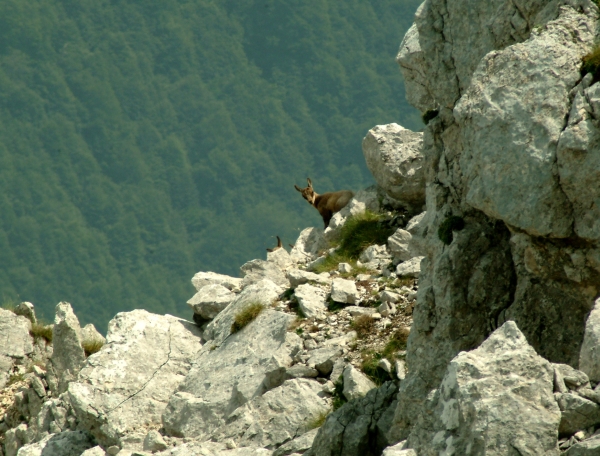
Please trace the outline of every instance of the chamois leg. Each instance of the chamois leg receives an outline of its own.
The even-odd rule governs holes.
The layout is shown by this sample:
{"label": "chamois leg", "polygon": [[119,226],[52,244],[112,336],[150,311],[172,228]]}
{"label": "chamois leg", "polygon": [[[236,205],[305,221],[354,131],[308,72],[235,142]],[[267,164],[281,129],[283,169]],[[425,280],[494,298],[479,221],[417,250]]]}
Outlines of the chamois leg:
{"label": "chamois leg", "polygon": [[325,212],[321,213],[324,223],[324,229],[327,229],[328,226],[333,214],[331,211],[323,211]]}

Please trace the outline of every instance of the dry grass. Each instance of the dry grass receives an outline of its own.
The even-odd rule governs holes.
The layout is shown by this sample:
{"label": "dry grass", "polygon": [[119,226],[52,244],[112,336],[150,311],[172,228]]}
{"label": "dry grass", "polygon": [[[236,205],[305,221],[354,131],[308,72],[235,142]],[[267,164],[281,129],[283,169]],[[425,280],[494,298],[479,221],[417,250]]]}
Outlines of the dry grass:
{"label": "dry grass", "polygon": [[307,430],[310,430],[318,428],[322,426],[325,422],[327,417],[330,413],[330,411],[325,411],[327,412],[323,412],[309,420],[307,423]]}
{"label": "dry grass", "polygon": [[358,337],[362,339],[376,333],[375,319],[369,315],[360,315],[353,320],[351,324],[352,329],[356,331]]}
{"label": "dry grass", "polygon": [[31,326],[30,334],[36,341],[41,338],[45,339],[47,343],[51,343],[53,338],[53,325],[45,325],[42,323],[38,322],[36,323],[32,323],[32,328]]}
{"label": "dry grass", "polygon": [[252,303],[247,306],[235,315],[234,322],[231,327],[231,334],[235,333],[241,330],[251,322],[258,317],[259,314],[263,311],[265,307],[263,303],[255,302],[257,303]]}
{"label": "dry grass", "polygon": [[86,358],[93,354],[98,352],[103,346],[104,345],[104,341],[100,339],[93,339],[89,340],[86,340],[82,341],[82,347],[84,350]]}

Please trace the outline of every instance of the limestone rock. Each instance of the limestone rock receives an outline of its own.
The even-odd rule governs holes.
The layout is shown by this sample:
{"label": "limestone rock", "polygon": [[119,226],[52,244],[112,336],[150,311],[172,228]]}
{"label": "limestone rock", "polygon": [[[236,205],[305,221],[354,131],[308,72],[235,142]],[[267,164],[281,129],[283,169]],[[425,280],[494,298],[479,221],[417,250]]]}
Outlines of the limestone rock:
{"label": "limestone rock", "polygon": [[197,291],[200,291],[203,287],[207,285],[216,284],[221,285],[230,290],[234,291],[239,289],[241,285],[242,279],[240,278],[236,278],[225,275],[212,272],[202,272],[202,271],[195,274],[191,281]]}
{"label": "limestone rock", "polygon": [[594,456],[600,453],[600,435],[596,435],[592,437],[576,444],[569,448],[565,454],[565,456]]}
{"label": "limestone rock", "polygon": [[395,260],[404,261],[410,260],[414,256],[411,252],[410,247],[410,242],[412,239],[412,235],[408,231],[398,228],[394,234],[388,238],[388,247],[392,254]]}
{"label": "limestone rock", "polygon": [[232,292],[227,288],[218,284],[210,284],[201,288],[187,303],[193,310],[195,314],[199,314],[202,319],[209,320],[215,318],[217,314],[227,307],[235,298],[236,294]]}
{"label": "limestone rock", "polygon": [[383,451],[382,456],[418,456],[414,449],[405,449],[406,441],[404,441],[392,446],[388,447]]}
{"label": "limestone rock", "polygon": [[97,330],[94,325],[90,323],[81,329],[81,333],[82,341],[98,341],[102,343],[102,344],[106,343],[106,338],[99,332]]}
{"label": "limestone rock", "polygon": [[314,282],[318,284],[327,285],[331,284],[331,279],[327,278],[322,275],[313,273],[308,271],[297,269],[291,269],[287,272],[286,276],[290,283],[290,288],[295,288],[302,284],[306,284],[310,282]]}
{"label": "limestone rock", "polygon": [[472,351],[459,353],[451,362],[439,390],[431,399],[432,407],[425,410],[418,424],[410,435],[408,443],[420,455],[428,455],[451,450],[458,454],[468,454],[471,448],[478,448],[477,452],[483,454],[506,454],[515,448],[522,454],[559,455],[556,437],[561,414],[553,397],[553,369],[549,362],[538,356],[514,323],[509,321],[497,330],[478,348]]}
{"label": "limestone rock", "polygon": [[269,280],[262,280],[247,287],[238,295],[234,301],[222,311],[209,323],[204,332],[203,337],[208,340],[213,340],[218,344],[228,337],[231,332],[231,327],[234,321],[235,315],[249,305],[257,303],[263,304],[267,308],[277,299],[282,289]]}
{"label": "limestone rock", "polygon": [[323,229],[319,228],[311,227],[303,230],[300,234],[290,253],[291,258],[298,263],[306,263],[315,259],[319,256],[319,252],[327,248],[328,244],[323,235]]}
{"label": "limestone rock", "polygon": [[561,417],[559,431],[559,436],[569,436],[580,430],[584,430],[595,425],[600,424],[600,405],[573,393],[556,394],[558,404],[561,411]]}
{"label": "limestone rock", "polygon": [[326,401],[319,396],[322,386],[314,380],[302,379],[293,379],[285,382],[280,386],[267,392],[263,395],[255,398],[233,412],[227,419],[227,424],[219,429],[213,436],[213,440],[223,441],[227,438],[232,438],[238,446],[254,446],[270,448],[275,448],[306,433],[310,428],[311,423],[329,410],[329,406]]}
{"label": "limestone rock", "polygon": [[88,433],[81,431],[66,431],[58,434],[51,434],[38,442],[26,445],[20,448],[18,452],[18,456],[80,456],[84,452],[93,446],[93,438]]}
{"label": "limestone rock", "polygon": [[33,304],[29,302],[22,302],[15,308],[14,312],[16,315],[20,315],[25,317],[31,321],[32,323],[36,323],[37,321]]}
{"label": "limestone rock", "polygon": [[272,310],[264,310],[255,320],[242,330],[220,340],[219,345],[212,341],[206,344],[194,360],[194,366],[190,371],[176,393],[171,396],[168,406],[163,415],[163,424],[166,432],[170,435],[200,439],[207,437],[224,425],[227,418],[234,410],[283,382],[286,370],[293,362],[289,354],[301,349],[301,340],[296,334],[286,331],[293,316]]}
{"label": "limestone rock", "polygon": [[266,279],[271,281],[284,289],[289,288],[289,282],[284,273],[275,263],[257,259],[248,262],[241,266],[240,270],[243,276],[241,287],[244,288],[260,281]]}
{"label": "limestone rock", "polygon": [[331,297],[333,301],[342,303],[355,304],[359,298],[359,294],[354,281],[343,279],[334,279],[332,283]]}
{"label": "limestone rock", "polygon": [[[164,451],[159,453],[154,454],[158,456],[187,456],[194,455],[219,456],[271,456],[272,452],[273,451],[262,448],[250,447],[243,447],[231,449],[227,448],[227,445],[220,443],[206,441],[208,442],[190,442]],[[130,456],[137,456],[135,453]],[[147,456],[145,454],[141,456]]]}
{"label": "limestone rock", "polygon": [[56,307],[56,312],[53,329],[53,352],[48,372],[49,377],[56,378],[56,382],[49,380],[50,387],[54,394],[57,395],[66,391],[70,382],[76,379],[79,372],[85,361],[85,354],[82,345],[81,328],[78,320],[70,304],[66,302],[61,302]]}
{"label": "limestone rock", "polygon": [[425,172],[423,156],[421,152],[423,141],[423,134],[414,132],[395,124],[377,126],[369,131],[363,141],[363,152],[366,162],[378,185],[385,190],[388,195],[410,207],[419,209],[425,204]]}
{"label": "limestone rock", "polygon": [[418,278],[420,274],[421,268],[421,261],[424,257],[415,257],[403,262],[399,264],[396,268],[396,273],[398,277]]}
{"label": "limestone rock", "polygon": [[600,298],[595,303],[585,325],[585,330],[583,342],[581,348],[579,360],[579,369],[587,374],[591,381],[596,382],[600,382]]}
{"label": "limestone rock", "polygon": [[297,287],[294,293],[298,301],[298,304],[303,314],[308,318],[312,318],[323,314],[327,311],[326,303],[327,293],[320,288],[305,284]]}
{"label": "limestone rock", "polygon": [[351,365],[348,365],[343,372],[343,393],[347,400],[350,401],[366,395],[371,390],[377,386],[367,377]]}
{"label": "limestone rock", "polygon": [[15,315],[13,312],[0,308],[0,388],[3,388],[10,376],[14,362],[17,360],[22,360],[34,350],[33,340],[29,333],[31,326],[31,321],[24,317]]}
{"label": "limestone rock", "polygon": [[391,423],[391,416],[396,405],[395,399],[396,387],[392,382],[387,382],[380,387],[372,390],[365,396],[347,403],[333,413],[329,415],[315,438],[311,449],[304,453],[305,456],[360,456],[381,454],[382,449],[390,445],[385,436]]}
{"label": "limestone rock", "polygon": [[81,456],[105,456],[106,454],[104,450],[99,446],[95,446],[95,447],[85,450],[82,454],[81,452]]}
{"label": "limestone rock", "polygon": [[298,453],[298,454],[302,454],[311,447],[318,432],[319,428],[315,428],[288,442],[279,447],[278,449],[273,452],[273,456],[286,456]]}
{"label": "limestone rock", "polygon": [[118,444],[139,449],[149,429],[155,429],[161,427],[161,416],[171,395],[182,381],[190,368],[192,359],[201,347],[199,329],[192,323],[169,315],[161,316],[141,310],[117,314],[110,322],[107,337],[107,344],[102,350],[92,357],[81,371],[78,380],[69,385],[69,398],[81,426],[89,430],[102,445],[107,446]]}
{"label": "limestone rock", "polygon": [[159,432],[155,430],[150,430],[144,439],[143,448],[145,451],[149,451],[153,453],[160,451],[167,450],[167,445],[164,440],[162,436]]}
{"label": "limestone rock", "polygon": [[327,377],[331,374],[335,362],[342,354],[342,350],[336,346],[325,347],[310,351],[309,353],[310,357],[307,362],[308,367],[314,367],[322,375]]}
{"label": "limestone rock", "polygon": [[279,269],[286,270],[294,264],[294,260],[290,255],[285,248],[280,248],[271,252],[267,252],[267,261],[276,264]]}

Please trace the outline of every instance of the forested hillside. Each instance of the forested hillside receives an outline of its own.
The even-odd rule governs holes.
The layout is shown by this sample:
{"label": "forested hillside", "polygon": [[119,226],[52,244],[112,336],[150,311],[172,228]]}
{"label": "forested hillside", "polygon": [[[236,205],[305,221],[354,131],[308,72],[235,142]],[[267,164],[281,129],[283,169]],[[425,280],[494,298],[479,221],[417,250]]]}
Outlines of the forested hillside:
{"label": "forested hillside", "polygon": [[414,0],[347,1],[317,0],[220,0],[135,1],[131,0],[2,0],[0,8],[0,296],[4,302],[29,300],[49,319],[58,301],[69,300],[84,323],[93,322],[103,331],[108,320],[119,310],[139,309],[190,316],[185,302],[194,293],[188,279],[200,269],[238,275],[238,267],[249,259],[262,257],[277,235],[292,243],[302,227],[321,224],[320,216],[294,190],[292,183],[303,184],[310,175],[318,192],[342,188],[359,189],[372,183],[361,153],[361,141],[367,130],[377,124],[394,122],[420,129],[418,115],[406,104],[401,76],[393,57],[420,1]]}

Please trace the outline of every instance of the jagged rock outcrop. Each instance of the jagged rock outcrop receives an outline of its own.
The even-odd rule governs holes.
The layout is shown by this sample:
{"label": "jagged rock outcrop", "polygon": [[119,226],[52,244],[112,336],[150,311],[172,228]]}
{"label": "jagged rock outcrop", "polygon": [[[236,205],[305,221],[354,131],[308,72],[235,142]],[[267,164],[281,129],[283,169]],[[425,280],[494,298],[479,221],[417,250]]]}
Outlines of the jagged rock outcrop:
{"label": "jagged rock outcrop", "polygon": [[148,430],[161,428],[161,417],[170,397],[191,367],[192,359],[201,348],[199,331],[195,324],[169,315],[161,316],[142,310],[129,312],[119,313],[109,324],[107,343],[101,351],[89,357],[76,381],[70,383],[68,389],[69,400],[82,427],[89,430],[101,445],[108,447],[112,445],[140,449]]}
{"label": "jagged rock outcrop", "polygon": [[19,316],[8,310],[0,309],[0,388],[4,387],[11,376],[13,367],[16,361],[22,360],[34,351],[33,339],[29,333],[31,326],[31,321],[23,316]]}

